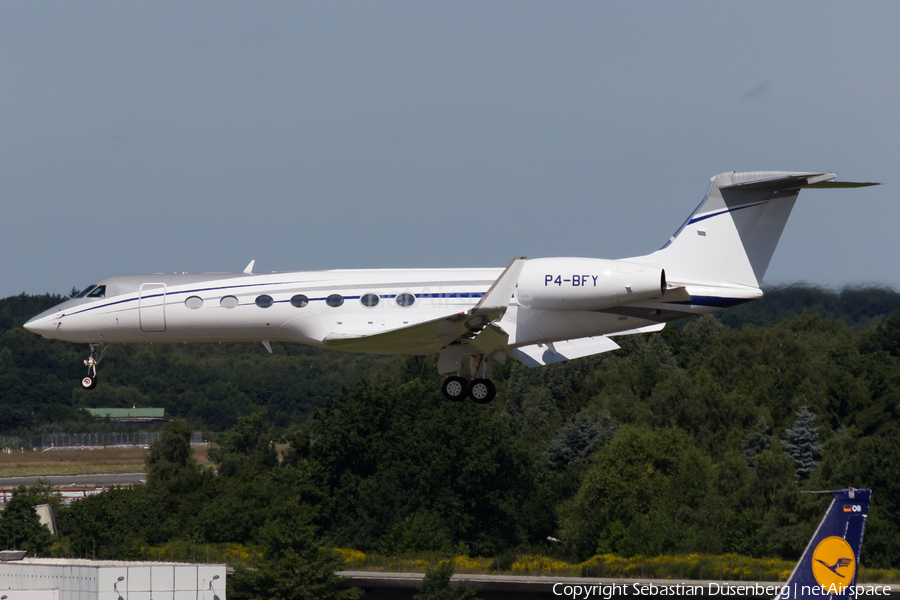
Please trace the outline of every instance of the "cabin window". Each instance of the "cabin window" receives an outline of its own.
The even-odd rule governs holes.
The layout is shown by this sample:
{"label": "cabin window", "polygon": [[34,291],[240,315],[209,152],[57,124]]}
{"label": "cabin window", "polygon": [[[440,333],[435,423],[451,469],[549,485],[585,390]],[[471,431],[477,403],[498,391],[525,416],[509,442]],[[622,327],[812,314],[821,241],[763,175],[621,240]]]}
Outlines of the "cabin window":
{"label": "cabin window", "polygon": [[225,296],[220,300],[220,304],[223,308],[230,309],[234,308],[238,306],[239,302],[237,298],[233,296]]}
{"label": "cabin window", "polygon": [[402,293],[397,295],[396,300],[397,304],[402,307],[409,307],[414,303],[416,298],[413,294],[407,293]]}
{"label": "cabin window", "polygon": [[364,295],[360,299],[361,305],[368,307],[372,307],[376,306],[379,302],[379,295],[369,293]]}
{"label": "cabin window", "polygon": [[190,309],[199,309],[203,304],[203,300],[198,296],[190,296],[185,301],[185,306]]}
{"label": "cabin window", "polygon": [[272,297],[268,295],[261,295],[256,298],[255,302],[258,307],[263,308],[268,308],[270,307],[275,303]]}
{"label": "cabin window", "polygon": [[308,297],[301,294],[299,294],[292,297],[290,301],[291,305],[297,308],[302,308],[308,305],[309,301]]}
{"label": "cabin window", "polygon": [[100,285],[95,288],[87,294],[87,298],[101,298],[105,297],[106,285]]}
{"label": "cabin window", "polygon": [[326,304],[331,307],[338,307],[342,305],[344,301],[344,297],[339,294],[333,294],[328,296],[326,300]]}

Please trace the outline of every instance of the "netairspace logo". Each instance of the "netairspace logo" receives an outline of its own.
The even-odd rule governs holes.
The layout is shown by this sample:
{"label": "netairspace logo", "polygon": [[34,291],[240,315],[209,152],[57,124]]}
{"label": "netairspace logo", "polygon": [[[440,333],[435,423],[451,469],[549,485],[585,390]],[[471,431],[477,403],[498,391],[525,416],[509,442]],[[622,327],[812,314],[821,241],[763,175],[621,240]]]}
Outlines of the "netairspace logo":
{"label": "netairspace logo", "polygon": [[828,587],[800,585],[796,584],[792,586],[774,585],[765,586],[760,584],[744,585],[730,585],[711,583],[707,586],[684,583],[674,583],[670,585],[661,585],[636,582],[632,583],[582,584],[555,583],[552,588],[553,595],[577,600],[610,600],[615,597],[628,596],[766,596],[780,600],[793,600],[815,596],[843,596],[849,598],[857,598],[861,596],[885,596],[891,594],[891,586],[866,585],[848,586],[833,585]]}

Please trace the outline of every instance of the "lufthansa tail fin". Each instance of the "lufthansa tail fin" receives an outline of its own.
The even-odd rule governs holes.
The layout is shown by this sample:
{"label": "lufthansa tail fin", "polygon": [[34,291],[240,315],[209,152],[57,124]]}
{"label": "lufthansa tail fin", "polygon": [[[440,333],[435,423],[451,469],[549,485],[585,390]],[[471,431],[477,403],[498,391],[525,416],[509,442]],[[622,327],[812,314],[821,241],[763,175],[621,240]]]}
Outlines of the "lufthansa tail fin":
{"label": "lufthansa tail fin", "polygon": [[859,564],[859,559],[869,505],[871,490],[850,488],[842,490],[833,490],[834,498],[828,510],[777,600],[798,600],[827,597],[836,598],[854,598]]}
{"label": "lufthansa tail fin", "polygon": [[662,249],[646,257],[665,266],[670,281],[680,283],[704,283],[714,285],[759,287],[801,188],[864,187],[875,183],[833,182],[835,173],[786,172],[782,171],[723,172],[712,178],[706,197]]}

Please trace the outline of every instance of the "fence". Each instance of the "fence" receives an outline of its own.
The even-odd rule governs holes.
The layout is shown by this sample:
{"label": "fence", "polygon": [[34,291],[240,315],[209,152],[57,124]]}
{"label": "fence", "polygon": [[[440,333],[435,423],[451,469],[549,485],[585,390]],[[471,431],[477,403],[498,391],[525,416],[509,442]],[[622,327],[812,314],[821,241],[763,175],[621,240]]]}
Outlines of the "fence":
{"label": "fence", "polygon": [[[0,436],[0,444],[4,449],[21,448],[31,448],[39,450],[116,447],[136,447],[147,446],[160,439],[161,432],[109,432],[87,433],[55,433],[34,435],[27,438]],[[204,445],[202,432],[197,431],[192,434],[191,445]]]}

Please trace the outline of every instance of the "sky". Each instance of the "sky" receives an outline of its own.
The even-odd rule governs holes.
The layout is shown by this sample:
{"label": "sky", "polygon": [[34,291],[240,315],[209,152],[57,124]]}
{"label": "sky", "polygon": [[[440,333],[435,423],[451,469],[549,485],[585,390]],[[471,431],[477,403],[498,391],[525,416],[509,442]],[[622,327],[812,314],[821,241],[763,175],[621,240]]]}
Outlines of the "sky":
{"label": "sky", "polygon": [[900,288],[898,174],[900,167],[900,39],[898,2],[339,2],[117,2],[0,2],[0,295],[65,293],[107,276],[131,273],[240,271],[255,258],[255,272],[378,267],[502,267],[518,255],[617,258],[646,254],[660,248],[702,199],[711,176],[728,170],[836,171],[839,180],[882,182],[878,188],[803,191],[765,277],[768,286],[804,282],[831,287],[876,284]]}

